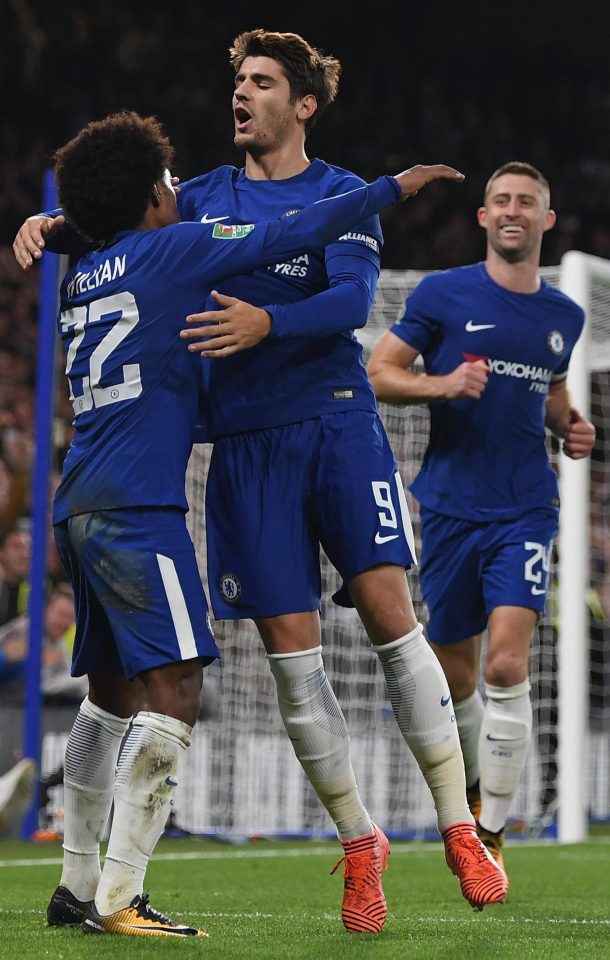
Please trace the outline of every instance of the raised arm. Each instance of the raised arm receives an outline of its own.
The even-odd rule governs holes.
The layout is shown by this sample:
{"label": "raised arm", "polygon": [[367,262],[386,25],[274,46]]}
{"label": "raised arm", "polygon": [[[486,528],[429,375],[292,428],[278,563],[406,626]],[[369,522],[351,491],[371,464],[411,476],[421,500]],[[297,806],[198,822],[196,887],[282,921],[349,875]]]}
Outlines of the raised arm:
{"label": "raised arm", "polygon": [[[371,306],[379,266],[352,256],[353,267],[339,266],[335,273],[328,269],[332,288],[289,308],[279,307],[277,318],[269,311],[237,299],[214,294],[216,301],[223,309],[221,317],[214,310],[187,318],[193,325],[180,333],[183,338],[202,342],[191,344],[190,349],[202,351],[205,355],[225,356],[252,347],[272,331],[272,323],[276,323],[275,335],[327,336],[364,325]],[[276,256],[290,257],[328,244],[342,233],[396,200],[414,196],[422,187],[436,179],[463,180],[463,175],[451,167],[440,164],[429,166],[417,165],[394,177],[383,177],[373,183],[338,196],[319,201],[287,219],[283,218],[268,224],[264,250],[252,242],[251,250],[245,249],[231,259],[228,275],[275,261]],[[230,235],[231,227],[219,226],[214,235]],[[216,283],[221,278],[216,264]]]}
{"label": "raised arm", "polygon": [[[393,177],[383,176],[372,183],[335,197],[323,199],[305,208],[291,217],[272,221],[268,226],[264,253],[269,262],[275,262],[276,256],[289,257],[328,244],[346,230],[399,199],[406,199],[416,194],[427,184],[438,179],[447,179],[459,182],[465,177],[456,170],[443,164],[429,166],[417,165]],[[260,265],[259,259],[250,266]],[[232,228],[220,226],[220,230]],[[259,257],[254,250],[252,256]]]}

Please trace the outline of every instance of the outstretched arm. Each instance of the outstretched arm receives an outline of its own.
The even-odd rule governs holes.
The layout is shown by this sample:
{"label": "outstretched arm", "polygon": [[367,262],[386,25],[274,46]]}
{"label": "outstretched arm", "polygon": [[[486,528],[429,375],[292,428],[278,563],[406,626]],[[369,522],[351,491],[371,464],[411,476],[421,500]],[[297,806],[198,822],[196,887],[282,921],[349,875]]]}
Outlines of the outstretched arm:
{"label": "outstretched arm", "polygon": [[[304,235],[294,234],[300,249],[281,250],[282,256],[291,256],[328,243],[345,230],[391,203],[387,189],[384,194],[384,183],[393,182],[394,199],[406,199],[417,194],[422,187],[437,179],[464,180],[463,174],[443,163],[429,166],[417,165],[392,178],[380,178],[373,184],[350,191],[340,196],[322,200],[302,210],[289,220],[300,219],[299,228]],[[190,345],[189,349],[201,352],[208,356],[223,357],[255,345],[272,331],[272,317],[269,311],[235,298],[225,296],[214,291],[214,298],[222,309],[220,316],[217,311],[207,311],[187,318],[191,326],[180,333],[184,339],[201,341]],[[327,336],[365,324],[371,304],[376,277],[371,275],[370,265],[366,261],[359,265],[349,283],[339,284],[315,296],[322,311],[311,323],[313,299],[290,306],[290,322],[282,331],[284,335]],[[282,220],[267,227],[269,243],[276,242],[281,231],[285,231],[286,222]],[[334,219],[320,221],[319,208],[324,206]],[[355,213],[348,221],[349,211]],[[324,320],[324,314],[333,318]]]}
{"label": "outstretched arm", "polygon": [[238,226],[214,224],[212,235],[215,239],[238,240],[238,244],[229,244],[223,251],[219,247],[210,268],[217,279],[276,261],[277,257],[293,257],[303,252],[325,246],[348,229],[395,202],[415,195],[423,186],[437,179],[447,179],[459,182],[465,177],[456,170],[443,164],[427,166],[417,165],[395,176],[382,176],[372,183],[333,197],[322,199],[304,208],[292,216],[279,218],[264,224]]}
{"label": "outstretched arm", "polygon": [[367,368],[367,372],[378,400],[399,405],[407,405],[428,402],[439,399],[456,399],[462,397],[479,399],[485,388],[489,374],[486,363],[481,360],[463,363],[449,374],[440,376],[414,372],[409,369],[421,352],[389,330],[380,339],[373,350]]}

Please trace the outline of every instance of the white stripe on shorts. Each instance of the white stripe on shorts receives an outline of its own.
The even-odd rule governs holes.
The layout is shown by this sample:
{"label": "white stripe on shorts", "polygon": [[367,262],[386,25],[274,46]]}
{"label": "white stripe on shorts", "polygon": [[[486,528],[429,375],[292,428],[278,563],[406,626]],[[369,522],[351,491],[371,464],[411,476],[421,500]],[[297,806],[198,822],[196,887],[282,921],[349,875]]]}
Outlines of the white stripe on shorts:
{"label": "white stripe on shorts", "polygon": [[400,510],[404,532],[413,558],[414,564],[418,566],[418,562],[416,554],[414,533],[412,525],[407,501],[400,473],[397,471],[394,476],[399,500]]}
{"label": "white stripe on shorts", "polygon": [[196,646],[192,626],[183,592],[181,588],[173,560],[163,555],[157,554],[157,559],[176,634],[182,660],[188,660],[199,656]]}

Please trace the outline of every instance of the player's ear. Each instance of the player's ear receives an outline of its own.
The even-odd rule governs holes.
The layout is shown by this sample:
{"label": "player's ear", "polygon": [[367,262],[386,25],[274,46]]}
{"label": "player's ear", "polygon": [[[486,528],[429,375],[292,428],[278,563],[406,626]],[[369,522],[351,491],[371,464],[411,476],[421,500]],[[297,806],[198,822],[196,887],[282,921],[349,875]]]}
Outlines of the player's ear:
{"label": "player's ear", "polygon": [[557,216],[555,210],[549,209],[546,214],[544,230],[545,232],[554,227],[556,222]]}
{"label": "player's ear", "polygon": [[150,198],[153,207],[158,208],[160,205],[160,193],[158,184],[155,183],[152,190]]}
{"label": "player's ear", "polygon": [[317,110],[317,100],[313,94],[308,94],[301,98],[297,112],[298,119],[305,121],[310,119]]}
{"label": "player's ear", "polygon": [[486,208],[483,206],[477,209],[477,219],[478,223],[482,228],[486,228]]}

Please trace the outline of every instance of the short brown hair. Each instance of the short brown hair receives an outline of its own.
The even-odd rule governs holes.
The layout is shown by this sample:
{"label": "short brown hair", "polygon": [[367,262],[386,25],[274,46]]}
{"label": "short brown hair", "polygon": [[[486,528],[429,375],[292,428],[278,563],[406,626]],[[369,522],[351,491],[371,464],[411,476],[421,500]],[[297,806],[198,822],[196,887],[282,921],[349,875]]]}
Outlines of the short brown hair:
{"label": "short brown hair", "polygon": [[298,34],[273,32],[262,29],[256,29],[238,34],[229,50],[231,63],[237,74],[247,56],[261,56],[271,58],[280,64],[289,82],[292,102],[309,94],[315,95],[318,109],[306,123],[306,131],[309,131],[321,113],[336,98],[341,70],[341,64],[336,58],[324,55],[321,51],[312,46]]}
{"label": "short brown hair", "polygon": [[117,231],[134,229],[143,218],[155,183],[162,179],[165,169],[171,165],[174,150],[155,116],[143,117],[132,111],[122,111],[88,124],[71,140],[55,152],[54,157],[59,200],[69,220],[80,234],[95,242],[107,242]]}
{"label": "short brown hair", "polygon": [[510,174],[529,177],[539,184],[544,194],[548,204],[550,205],[550,186],[545,176],[536,168],[532,164],[522,161],[510,161],[503,164],[492,173],[487,182],[484,192],[484,201],[486,201],[492,185],[496,179],[503,175]]}

